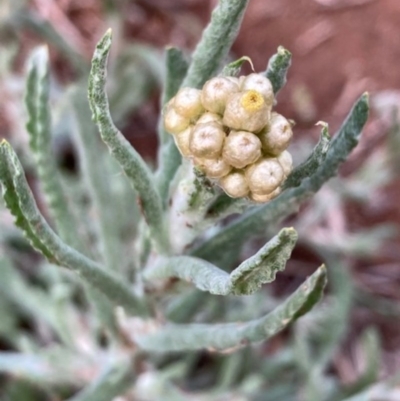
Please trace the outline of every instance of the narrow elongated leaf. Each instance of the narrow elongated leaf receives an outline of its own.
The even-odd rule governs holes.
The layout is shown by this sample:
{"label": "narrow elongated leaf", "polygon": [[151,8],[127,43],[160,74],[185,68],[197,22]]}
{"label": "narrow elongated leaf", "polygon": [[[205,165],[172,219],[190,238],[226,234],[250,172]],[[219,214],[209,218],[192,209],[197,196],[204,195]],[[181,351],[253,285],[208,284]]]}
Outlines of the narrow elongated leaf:
{"label": "narrow elongated leaf", "polygon": [[134,379],[133,371],[131,362],[128,360],[121,361],[110,366],[96,379],[76,395],[67,401],[109,401],[122,394],[132,386]]}
{"label": "narrow elongated leaf", "polygon": [[284,269],[296,242],[297,238],[297,234],[294,229],[290,228],[281,230],[281,232],[273,238],[253,256],[245,261],[229,274],[208,262],[200,259],[188,256],[182,256],[167,258],[162,260],[144,275],[148,280],[152,280],[156,278],[161,278],[178,277],[182,279],[193,283],[198,289],[218,295],[226,295],[230,294],[239,295],[248,295],[253,293],[259,289],[263,284],[271,282],[275,280],[276,273]]}
{"label": "narrow elongated leaf", "polygon": [[[73,346],[72,334],[74,327],[74,312],[69,305],[60,305],[53,302],[49,302],[49,294],[37,287],[28,285],[24,278],[12,265],[9,259],[1,255],[0,260],[0,292],[22,311],[37,319],[43,321],[52,328],[66,345]],[[69,321],[67,326],[65,322],[64,318]],[[62,317],[59,315],[62,311]]]}
{"label": "narrow elongated leaf", "polygon": [[290,52],[281,46],[279,46],[277,53],[270,58],[267,68],[265,72],[266,77],[271,81],[275,95],[282,89],[286,82],[286,76],[291,64],[291,58],[292,56]]}
{"label": "narrow elongated leaf", "polygon": [[16,154],[8,143],[4,139],[0,144],[0,180],[4,199],[8,208],[16,218],[16,225],[22,229],[33,246],[37,249],[50,261],[61,266],[67,267],[80,275],[91,285],[97,288],[105,294],[113,304],[122,306],[133,314],[147,315],[147,309],[140,299],[136,297],[127,284],[116,276],[103,269],[100,265],[66,245],[51,229],[39,211],[25,178],[24,172]]}
{"label": "narrow elongated leaf", "polygon": [[353,148],[357,145],[362,129],[366,122],[368,115],[368,95],[364,94],[359,98],[336,136],[332,140],[324,161],[316,170],[302,180],[299,186],[284,191],[280,196],[260,207],[251,210],[227,226],[196,249],[192,251],[193,255],[206,259],[221,266],[219,262],[225,254],[229,253],[229,250],[239,248],[249,237],[262,234],[268,224],[275,224],[297,210],[300,204],[309,198],[320,189],[323,184],[335,175],[340,165],[347,157]]}
{"label": "narrow elongated leaf", "polygon": [[221,324],[168,324],[157,329],[152,328],[150,332],[146,333],[134,332],[132,336],[140,348],[148,351],[163,352],[206,349],[219,351],[239,348],[251,343],[263,341],[271,337],[286,327],[293,321],[307,312],[317,303],[321,296],[326,283],[326,268],[322,266],[303,283],[291,296],[272,312],[261,318],[253,321]]}
{"label": "narrow elongated leaf", "polygon": [[164,89],[162,93],[161,105],[165,106],[168,101],[176,94],[180,87],[184,79],[188,69],[188,62],[185,57],[183,53],[179,48],[173,47],[166,47],[165,58],[166,69],[165,78]]}
{"label": "narrow elongated leaf", "polygon": [[218,5],[212,14],[211,21],[203,33],[202,37],[195,50],[192,56],[192,60],[186,77],[182,86],[199,88],[209,79],[216,74],[222,62],[227,55],[235,39],[249,0],[220,0]]}
{"label": "narrow elongated leaf", "polygon": [[49,353],[40,355],[24,353],[10,352],[0,352],[0,373],[11,375],[39,384],[50,385],[75,385],[83,384],[83,376],[80,372],[93,369],[93,363],[79,356],[72,353],[65,349],[60,349],[56,354],[52,355]]}
{"label": "narrow elongated leaf", "polygon": [[247,56],[243,56],[243,57],[228,64],[224,67],[220,75],[223,76],[228,76],[237,77],[239,74],[242,66],[245,61],[249,62],[254,71],[254,68],[251,59]]}
{"label": "narrow elongated leaf", "polygon": [[[156,176],[157,184],[161,197],[164,201],[164,207],[167,206],[169,186],[181,162],[181,155],[175,144],[172,136],[164,130],[163,116],[161,114],[158,126],[159,142],[160,144],[158,156],[158,168]],[[166,48],[166,71],[164,88],[161,101],[161,107],[164,107],[169,100],[176,94],[186,74],[188,68],[188,64],[181,50],[173,47]]]}
{"label": "narrow elongated leaf", "polygon": [[40,182],[43,187],[45,198],[48,204],[49,210],[61,238],[69,245],[77,249],[81,248],[73,216],[69,208],[61,183],[52,149],[51,121],[49,99],[49,88],[48,51],[46,47],[40,47],[35,50],[30,59],[25,98],[25,102],[29,117],[26,127],[30,136],[30,146],[35,158]]}
{"label": "narrow elongated leaf", "polygon": [[323,127],[321,133],[319,141],[308,158],[291,172],[284,184],[283,187],[285,189],[298,186],[301,184],[302,180],[312,175],[324,161],[329,148],[331,139],[329,133],[327,124],[323,122]]}
{"label": "narrow elongated leaf", "polygon": [[106,80],[106,65],[111,45],[111,30],[108,30],[97,46],[92,61],[92,66],[89,81],[89,101],[92,112],[93,118],[97,124],[102,138],[108,147],[112,155],[117,161],[137,191],[140,198],[146,220],[149,226],[151,232],[151,236],[160,252],[165,252],[168,250],[168,243],[161,199],[159,194],[154,184],[154,179],[148,167],[144,161],[116,127],[113,122],[110,113],[107,95],[105,90]]}
{"label": "narrow elongated leaf", "polygon": [[90,119],[90,109],[83,91],[77,91],[73,97],[73,108],[77,122],[77,128],[75,131],[75,138],[79,152],[80,160],[80,168],[86,181],[89,191],[94,210],[94,215],[98,217],[96,222],[99,241],[104,263],[108,269],[117,270],[121,263],[120,259],[121,251],[121,242],[119,236],[119,228],[116,221],[110,184],[105,178],[109,172],[106,166],[105,157],[109,156],[105,154],[104,144],[98,139],[96,126]]}

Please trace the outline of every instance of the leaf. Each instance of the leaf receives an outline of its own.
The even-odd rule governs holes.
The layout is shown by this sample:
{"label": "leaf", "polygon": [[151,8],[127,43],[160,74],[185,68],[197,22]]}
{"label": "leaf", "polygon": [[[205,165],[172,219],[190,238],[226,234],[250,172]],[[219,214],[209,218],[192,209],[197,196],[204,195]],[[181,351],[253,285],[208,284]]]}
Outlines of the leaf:
{"label": "leaf", "polygon": [[25,178],[24,172],[16,154],[8,143],[4,139],[0,144],[0,181],[3,195],[7,207],[16,218],[16,225],[22,229],[32,245],[37,249],[51,262],[68,268],[82,276],[86,282],[102,291],[114,305],[120,305],[127,309],[131,314],[148,315],[147,306],[133,293],[128,285],[118,277],[103,269],[100,265],[66,245],[51,229],[39,211]]}
{"label": "leaf", "polygon": [[48,352],[37,354],[10,352],[0,352],[0,372],[30,381],[36,384],[53,385],[75,385],[83,383],[83,378],[81,372],[93,369],[93,363],[80,355],[76,355],[72,352],[65,349],[60,348],[52,355]]}
{"label": "leaf", "polygon": [[[175,144],[172,136],[164,128],[163,117],[161,114],[158,126],[158,131],[160,144],[158,156],[158,167],[156,175],[157,186],[161,197],[164,201],[164,208],[167,204],[170,184],[181,162],[181,155]],[[187,72],[188,64],[181,50],[173,47],[166,48],[166,69],[165,84],[162,96],[161,107],[164,107],[169,100],[177,93]]]}
{"label": "leaf", "polygon": [[228,64],[224,67],[220,75],[223,76],[230,76],[237,77],[239,74],[242,66],[245,61],[249,62],[254,71],[254,67],[251,59],[247,56],[243,56],[243,57]]}
{"label": "leaf", "polygon": [[283,185],[283,189],[299,186],[304,179],[312,175],[324,161],[330,145],[330,140],[331,140],[328,129],[328,124],[322,122],[323,126],[319,141],[306,161],[302,163],[292,171],[286,180]]}
{"label": "leaf", "polygon": [[96,127],[90,119],[90,109],[86,98],[83,91],[77,90],[72,99],[72,107],[76,117],[77,127],[74,131],[74,137],[79,153],[79,161],[80,169],[85,180],[93,207],[93,213],[97,218],[95,225],[105,266],[109,269],[117,271],[120,266],[121,244],[119,229],[117,222],[115,208],[113,204],[113,194],[110,188],[111,184],[104,178],[110,176],[106,158],[109,157],[105,152],[104,144],[99,140]]}
{"label": "leaf", "polygon": [[[28,285],[25,279],[11,263],[9,259],[0,255],[0,289],[2,294],[26,314],[44,322],[52,328],[66,345],[73,346],[72,334],[75,326],[74,325],[72,316],[74,312],[70,305],[61,305],[55,302],[49,302],[50,298],[49,294],[37,287]],[[67,319],[69,324],[64,324]],[[3,321],[6,317],[2,316]]]}
{"label": "leaf", "polygon": [[73,397],[68,399],[68,401],[109,401],[126,392],[132,385],[134,380],[133,369],[131,362],[127,360],[116,362],[106,368],[95,380]]}
{"label": "leaf", "polygon": [[358,99],[338,133],[332,140],[324,161],[316,170],[302,180],[299,186],[284,191],[280,196],[260,207],[252,209],[230,224],[192,251],[192,255],[208,260],[221,266],[220,260],[232,250],[239,248],[250,237],[262,234],[268,225],[277,223],[297,210],[301,203],[313,196],[321,187],[327,181],[336,174],[338,168],[357,144],[363,127],[368,117],[368,95],[364,94]]}
{"label": "leaf", "polygon": [[218,5],[215,9],[212,14],[210,23],[204,31],[202,37],[195,50],[192,56],[192,61],[189,67],[188,72],[182,86],[189,87],[199,88],[209,79],[216,74],[222,62],[227,55],[234,41],[239,30],[244,13],[249,0],[220,0]]}
{"label": "leaf", "polygon": [[275,96],[279,91],[286,83],[286,76],[289,68],[291,64],[291,58],[292,56],[290,52],[281,46],[279,46],[276,54],[271,57],[268,63],[267,69],[265,72],[265,76],[271,81],[273,88]]}
{"label": "leaf", "polygon": [[108,100],[105,89],[106,79],[106,65],[111,45],[111,30],[108,30],[104,36],[97,45],[92,61],[92,66],[89,81],[89,102],[94,120],[97,124],[102,138],[108,147],[111,153],[123,170],[138,193],[142,205],[145,218],[149,226],[151,233],[151,237],[160,252],[166,252],[168,249],[168,243],[161,199],[159,194],[154,184],[154,178],[147,165],[134,148],[129,143],[115,126],[110,115]]}
{"label": "leaf", "polygon": [[30,139],[30,147],[35,157],[37,169],[40,181],[42,185],[50,213],[54,220],[61,237],[67,244],[77,249],[81,249],[80,242],[77,234],[76,225],[65,196],[62,186],[55,159],[53,155],[52,148],[51,120],[49,98],[49,73],[48,66],[49,64],[47,47],[43,46],[34,50],[29,61],[28,75],[26,87],[25,102],[29,117],[26,127],[29,133]]}
{"label": "leaf", "polygon": [[259,319],[247,322],[242,322],[218,324],[174,324],[170,323],[157,329],[152,327],[148,333],[136,331],[130,334],[141,349],[152,352],[165,352],[206,349],[218,351],[231,351],[249,344],[266,340],[285,328],[293,321],[307,312],[317,303],[321,296],[326,283],[326,268],[322,266],[311,276],[283,303],[267,315]]}
{"label": "leaf", "polygon": [[159,263],[145,273],[145,277],[150,281],[159,278],[163,278],[178,277],[186,281],[191,282],[200,290],[205,291],[218,295],[248,295],[253,293],[259,289],[263,284],[274,281],[277,271],[283,271],[293,249],[297,239],[297,234],[294,229],[290,228],[281,230],[281,232],[273,238],[253,256],[242,263],[234,270],[229,274],[208,262],[200,259],[187,256],[179,256],[162,259]]}

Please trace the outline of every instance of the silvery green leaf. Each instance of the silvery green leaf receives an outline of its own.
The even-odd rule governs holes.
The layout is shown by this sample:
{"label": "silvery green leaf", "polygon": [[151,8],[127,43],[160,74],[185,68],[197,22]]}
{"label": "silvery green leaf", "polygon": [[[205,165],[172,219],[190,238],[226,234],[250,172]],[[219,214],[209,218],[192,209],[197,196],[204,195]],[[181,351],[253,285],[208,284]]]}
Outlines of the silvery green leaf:
{"label": "silvery green leaf", "polygon": [[70,206],[67,202],[57,169],[56,161],[53,154],[52,149],[51,117],[50,112],[49,89],[49,69],[48,50],[45,46],[35,49],[30,58],[29,63],[28,74],[26,86],[25,101],[29,119],[26,125],[30,138],[30,146],[35,158],[39,177],[51,215],[55,221],[55,225],[62,239],[69,245],[77,249],[81,249],[80,242],[78,237],[73,215],[70,210]]}
{"label": "silvery green leaf", "polygon": [[126,283],[117,276],[107,271],[100,265],[68,246],[55,234],[39,211],[31,191],[28,185],[21,165],[16,154],[8,143],[4,139],[0,144],[0,180],[3,197],[7,207],[16,218],[15,224],[21,228],[34,247],[38,250],[52,263],[66,267],[83,277],[86,282],[103,292],[114,305],[120,305],[127,309],[131,314],[147,315],[148,311],[142,300],[137,297]]}
{"label": "silvery green leaf", "polygon": [[250,58],[246,56],[243,56],[243,57],[228,64],[224,67],[220,75],[223,76],[230,76],[237,77],[239,74],[242,66],[245,61],[249,62],[251,64],[252,68],[253,66],[252,62]]}
{"label": "silvery green leaf", "polygon": [[176,324],[168,323],[160,327],[149,326],[149,331],[137,331],[130,333],[140,348],[152,352],[165,352],[206,349],[213,351],[224,351],[236,349],[252,343],[266,340],[285,328],[294,320],[306,313],[317,303],[321,296],[326,283],[326,268],[322,266],[311,276],[290,296],[275,309],[267,315],[253,321],[215,324]]}
{"label": "silvery green leaf", "polygon": [[216,74],[222,62],[227,55],[234,41],[239,30],[242,19],[249,0],[220,0],[212,14],[210,23],[204,31],[202,37],[195,50],[192,56],[192,61],[189,67],[187,75],[182,86],[199,88],[209,79]]}
{"label": "silvery green leaf", "polygon": [[155,185],[153,175],[144,161],[133,147],[129,143],[113,123],[110,113],[107,95],[105,90],[106,80],[106,65],[111,45],[112,32],[109,29],[97,45],[92,61],[92,66],[90,75],[88,92],[89,96],[89,102],[94,120],[98,126],[101,137],[108,147],[111,153],[123,170],[136,190],[139,196],[145,218],[149,226],[151,233],[151,237],[158,249],[162,252],[168,251],[168,242],[161,199]]}
{"label": "silvery green leaf", "polygon": [[286,76],[289,68],[291,64],[291,58],[292,56],[290,52],[281,46],[279,46],[276,54],[271,57],[264,75],[271,81],[273,88],[275,96],[279,91],[285,85],[286,81]]}
{"label": "silvery green leaf", "polygon": [[331,140],[328,129],[328,125],[326,123],[322,123],[323,125],[319,141],[308,158],[302,163],[293,170],[290,174],[286,180],[283,185],[283,189],[285,189],[298,186],[306,178],[312,175],[317,169],[324,161],[330,145],[330,140]]}
{"label": "silvery green leaf", "polygon": [[274,237],[254,255],[242,263],[234,270],[229,274],[208,262],[200,259],[188,256],[179,256],[161,259],[160,262],[145,272],[145,277],[150,281],[159,278],[163,278],[178,277],[186,281],[193,283],[198,289],[218,295],[248,295],[253,293],[259,289],[263,284],[271,282],[275,280],[276,273],[284,269],[293,249],[297,239],[297,232],[292,228],[282,229],[279,234]]}
{"label": "silvery green leaf", "polygon": [[[181,162],[181,155],[175,144],[173,137],[164,129],[163,116],[161,112],[158,128],[159,140],[160,144],[158,156],[158,167],[156,175],[157,185],[162,199],[164,199],[164,207],[167,204],[169,188],[172,180]],[[162,94],[161,105],[162,109],[166,104],[178,91],[186,74],[188,68],[188,64],[181,50],[173,47],[166,48],[166,73],[163,93]]]}
{"label": "silvery green leaf", "polygon": [[127,360],[123,360],[114,363],[107,366],[99,376],[86,387],[73,397],[68,399],[68,401],[109,401],[122,394],[128,390],[133,385],[134,379],[134,374],[131,361]]}

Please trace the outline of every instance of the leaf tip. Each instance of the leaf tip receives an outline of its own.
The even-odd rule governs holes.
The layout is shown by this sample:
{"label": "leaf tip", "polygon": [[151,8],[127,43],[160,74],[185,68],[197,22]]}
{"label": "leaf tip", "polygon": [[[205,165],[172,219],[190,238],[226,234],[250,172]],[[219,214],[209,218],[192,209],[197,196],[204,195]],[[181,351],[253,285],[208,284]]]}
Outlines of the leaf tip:
{"label": "leaf tip", "polygon": [[287,57],[291,57],[292,56],[291,52],[282,46],[279,46],[277,50],[277,52],[278,54],[283,56],[283,55]]}
{"label": "leaf tip", "polygon": [[296,229],[295,231],[294,227],[287,227],[282,229],[282,233],[283,233],[295,239],[297,239],[298,235]]}

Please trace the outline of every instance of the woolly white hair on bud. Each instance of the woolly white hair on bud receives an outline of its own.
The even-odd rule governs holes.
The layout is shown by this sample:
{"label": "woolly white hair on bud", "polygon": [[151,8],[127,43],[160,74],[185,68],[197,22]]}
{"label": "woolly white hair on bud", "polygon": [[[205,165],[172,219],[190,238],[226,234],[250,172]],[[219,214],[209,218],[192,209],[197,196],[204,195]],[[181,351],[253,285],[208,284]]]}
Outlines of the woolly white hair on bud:
{"label": "woolly white hair on bud", "polygon": [[220,178],[226,175],[231,171],[232,167],[221,158],[215,159],[199,159],[194,159],[194,164],[203,172],[208,176],[206,177],[217,179],[215,178]]}
{"label": "woolly white hair on bud", "polygon": [[185,157],[190,157],[191,155],[190,148],[189,146],[190,142],[191,134],[193,130],[193,126],[191,124],[189,127],[175,135],[174,136],[175,142],[181,154]]}
{"label": "woolly white hair on bud", "polygon": [[164,116],[164,126],[166,131],[172,134],[177,134],[181,132],[187,128],[190,124],[190,120],[184,117],[177,112],[171,103],[166,106],[166,110]]}
{"label": "woolly white hair on bud", "polygon": [[260,203],[265,203],[271,200],[280,194],[281,190],[280,188],[275,189],[275,190],[268,194],[264,195],[251,192],[249,196],[249,198],[255,202]]}
{"label": "woolly white hair on bud", "polygon": [[186,87],[179,90],[175,97],[173,99],[173,106],[177,113],[190,120],[197,119],[204,110],[201,100],[201,91],[194,88],[190,88]]}
{"label": "woolly white hair on bud", "polygon": [[268,78],[267,78],[261,74],[253,73],[243,78],[241,85],[241,90],[245,91],[250,90],[254,90],[260,93],[264,96],[266,103],[272,107],[274,100],[274,94],[272,85]]}
{"label": "woolly white hair on bud", "polygon": [[265,158],[267,159],[262,159],[249,167],[246,171],[246,176],[251,192],[256,194],[265,195],[269,194],[277,188],[282,182],[284,178],[284,173],[282,168],[280,164],[276,158]]}
{"label": "woolly white hair on bud", "polygon": [[252,132],[258,132],[264,128],[268,124],[270,117],[270,106],[265,101],[264,97],[259,92],[252,90],[249,91],[241,92],[230,96],[227,102],[223,118],[223,123],[232,129],[240,131],[241,130]]}
{"label": "woolly white hair on bud", "polygon": [[286,177],[289,175],[293,168],[293,162],[291,154],[287,151],[285,149],[277,158],[277,159],[281,166],[283,170],[285,177]]}
{"label": "woolly white hair on bud", "polygon": [[196,157],[208,159],[213,159],[219,157],[221,153],[223,145],[226,135],[219,124],[212,122],[204,124],[196,124],[193,129],[189,145],[192,155]]}
{"label": "woolly white hair on bud", "polygon": [[271,116],[271,119],[268,125],[258,135],[262,143],[263,150],[268,153],[272,155],[276,156],[283,152],[289,145],[293,134],[290,122],[286,118],[279,114],[274,112]]}
{"label": "woolly white hair on bud", "polygon": [[239,172],[232,172],[227,175],[220,180],[220,185],[223,189],[230,197],[237,198],[245,197],[249,192],[249,187],[246,178],[243,173]]}
{"label": "woolly white hair on bud", "polygon": [[197,124],[202,124],[210,122],[214,122],[218,123],[222,125],[222,117],[215,113],[207,112],[203,114],[202,114],[198,120],[197,119]]}
{"label": "woolly white hair on bud", "polygon": [[253,163],[261,157],[261,143],[257,136],[249,132],[243,131],[231,131],[227,137],[224,144],[222,155],[225,161],[234,167],[239,169]]}
{"label": "woolly white hair on bud", "polygon": [[202,89],[201,96],[202,103],[205,109],[211,112],[223,115],[225,109],[226,103],[229,96],[239,91],[239,87],[237,83],[232,80],[225,77],[215,77],[205,83]]}

